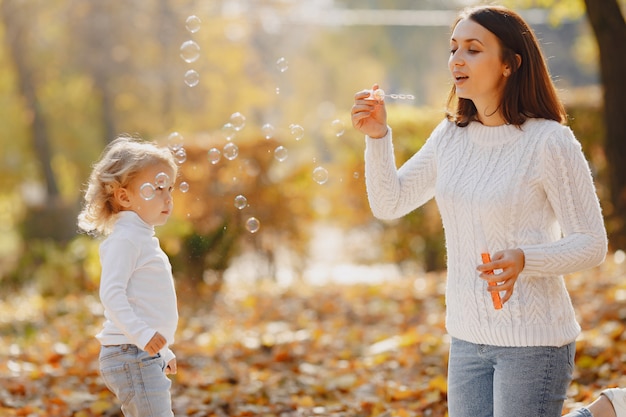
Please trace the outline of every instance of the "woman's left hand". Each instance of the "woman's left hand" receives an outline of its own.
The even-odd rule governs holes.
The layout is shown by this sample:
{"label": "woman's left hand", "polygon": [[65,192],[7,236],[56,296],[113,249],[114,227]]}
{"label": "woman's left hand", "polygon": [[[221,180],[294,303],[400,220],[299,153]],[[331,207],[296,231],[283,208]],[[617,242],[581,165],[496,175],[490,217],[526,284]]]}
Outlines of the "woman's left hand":
{"label": "woman's left hand", "polygon": [[[488,291],[506,291],[502,300],[503,304],[509,300],[513,293],[514,287],[519,275],[523,270],[525,263],[525,257],[524,252],[518,248],[516,249],[508,249],[494,253],[489,263],[478,265],[477,270],[482,273],[478,276],[488,282],[494,282],[498,285],[488,287]],[[497,269],[501,272],[496,273]]]}

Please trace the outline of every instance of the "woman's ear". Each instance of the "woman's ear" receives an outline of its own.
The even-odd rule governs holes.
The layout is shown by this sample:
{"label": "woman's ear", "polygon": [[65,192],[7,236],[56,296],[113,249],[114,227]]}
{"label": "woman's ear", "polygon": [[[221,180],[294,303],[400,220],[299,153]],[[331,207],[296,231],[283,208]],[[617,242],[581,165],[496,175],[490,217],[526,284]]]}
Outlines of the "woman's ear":
{"label": "woman's ear", "polygon": [[522,60],[521,55],[517,54],[515,54],[515,68],[513,69],[508,65],[507,64],[503,72],[504,77],[509,77],[512,73],[516,71],[520,68]]}
{"label": "woman's ear", "polygon": [[125,188],[120,188],[122,187],[118,188],[114,191],[114,197],[116,201],[119,206],[124,208],[128,208],[132,205],[131,204],[127,189]]}

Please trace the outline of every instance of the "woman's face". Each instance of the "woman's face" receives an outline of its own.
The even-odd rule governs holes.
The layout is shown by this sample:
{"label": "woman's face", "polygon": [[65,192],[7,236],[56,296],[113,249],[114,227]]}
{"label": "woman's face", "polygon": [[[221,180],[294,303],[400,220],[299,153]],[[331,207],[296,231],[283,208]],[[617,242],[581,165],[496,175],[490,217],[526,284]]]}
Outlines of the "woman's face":
{"label": "woman's face", "polygon": [[462,19],[456,26],[451,37],[450,44],[451,51],[449,61],[449,69],[456,87],[456,95],[460,98],[472,100],[479,111],[479,114],[496,110],[500,104],[502,92],[506,81],[506,77],[510,74],[509,66],[503,63],[501,59],[501,46],[498,38],[491,32],[476,22],[470,19]]}

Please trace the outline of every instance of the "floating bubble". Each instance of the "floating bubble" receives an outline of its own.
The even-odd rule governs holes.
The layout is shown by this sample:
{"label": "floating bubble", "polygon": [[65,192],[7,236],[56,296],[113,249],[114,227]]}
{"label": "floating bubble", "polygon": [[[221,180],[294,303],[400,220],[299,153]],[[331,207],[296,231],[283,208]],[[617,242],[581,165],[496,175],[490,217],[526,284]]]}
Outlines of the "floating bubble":
{"label": "floating bubble", "polygon": [[283,56],[276,61],[276,64],[277,68],[280,72],[284,72],[287,71],[289,65],[287,60]]}
{"label": "floating bubble", "polygon": [[184,181],[180,183],[179,188],[181,192],[186,193],[189,191],[189,184],[186,182]]}
{"label": "floating bubble", "polygon": [[241,210],[248,206],[247,198],[245,196],[241,195],[237,195],[234,200],[234,205],[237,209]]}
{"label": "floating bubble", "polygon": [[200,77],[198,72],[192,69],[191,69],[187,71],[186,72],[184,76],[184,81],[186,85],[190,87],[194,87],[198,85],[200,80]]}
{"label": "floating bubble", "polygon": [[359,172],[355,171],[353,174],[354,179],[358,179],[360,176]]}
{"label": "floating bubble", "polygon": [[278,87],[276,87],[275,90],[276,95],[279,95],[280,93],[280,88]]}
{"label": "floating bubble", "polygon": [[290,133],[293,138],[297,141],[301,140],[304,136],[304,128],[301,126],[297,124],[291,124],[290,127]]}
{"label": "floating bubble", "polygon": [[178,132],[174,132],[170,133],[168,137],[168,147],[174,152],[181,148],[182,148],[184,141],[183,135],[182,135]]}
{"label": "floating bubble", "polygon": [[234,160],[238,155],[239,150],[237,146],[234,143],[230,142],[224,146],[222,151],[225,158],[229,160]]}
{"label": "floating bubble", "polygon": [[207,155],[209,162],[214,165],[218,163],[220,161],[221,157],[221,153],[219,149],[215,148],[212,148],[208,150]]}
{"label": "floating bubble", "polygon": [[199,17],[194,15],[190,15],[186,20],[186,29],[191,33],[195,33],[199,31],[201,25],[201,21]]}
{"label": "floating bubble", "polygon": [[231,115],[230,120],[231,123],[236,131],[238,131],[242,130],[245,125],[245,123],[246,119],[244,115],[239,112],[236,112]]}
{"label": "floating bubble", "polygon": [[159,172],[155,177],[155,186],[158,188],[164,189],[169,187],[170,183],[170,177],[164,172]]}
{"label": "floating bubble", "polygon": [[236,135],[236,131],[235,127],[232,123],[228,122],[223,125],[222,130],[227,141],[231,141],[235,136]]}
{"label": "floating bubble", "polygon": [[288,152],[286,148],[283,145],[276,147],[274,151],[274,158],[280,162],[282,162],[286,160],[288,156]]}
{"label": "floating bubble", "polygon": [[186,150],[182,147],[179,148],[179,149],[175,151],[174,156],[176,162],[180,165],[184,163],[187,159],[187,157]]}
{"label": "floating bubble", "polygon": [[155,192],[156,190],[154,185],[150,183],[144,183],[140,188],[140,195],[143,199],[148,200],[152,200],[155,196]]}
{"label": "floating bubble", "polygon": [[259,231],[260,227],[260,222],[257,218],[253,217],[249,217],[251,218],[248,218],[245,225],[247,230],[251,233],[255,233]]}
{"label": "floating bubble", "polygon": [[200,47],[196,42],[192,40],[188,40],[183,43],[180,48],[180,55],[183,60],[188,63],[192,63],[196,61],[200,55]]}
{"label": "floating bubble", "polygon": [[272,124],[268,123],[267,123],[262,126],[261,130],[265,138],[266,139],[270,139],[273,137],[275,130],[274,126]]}
{"label": "floating bubble", "polygon": [[328,176],[328,171],[324,168],[320,166],[317,166],[313,171],[313,177],[314,181],[321,185],[327,182],[329,175]]}
{"label": "floating bubble", "polygon": [[345,130],[345,126],[343,122],[341,120],[337,119],[331,122],[331,126],[335,135],[339,137],[343,135]]}

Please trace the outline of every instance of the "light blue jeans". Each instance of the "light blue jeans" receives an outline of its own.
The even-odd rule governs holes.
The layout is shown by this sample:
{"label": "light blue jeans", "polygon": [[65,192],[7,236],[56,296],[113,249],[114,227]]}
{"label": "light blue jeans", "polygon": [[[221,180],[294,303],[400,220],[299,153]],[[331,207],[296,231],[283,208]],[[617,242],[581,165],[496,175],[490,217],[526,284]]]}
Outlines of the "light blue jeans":
{"label": "light blue jeans", "polygon": [[[572,379],[574,364],[575,342],[561,347],[501,347],[475,344],[453,338],[450,349],[448,377],[448,399],[449,417],[561,417],[562,410],[568,387]],[[571,414],[570,417],[581,416],[586,414]]]}
{"label": "light blue jeans", "polygon": [[164,372],[167,365],[160,355],[153,356],[133,345],[126,345],[102,346],[99,358],[100,372],[106,385],[116,396],[122,404],[121,409],[125,417],[173,417],[170,392],[171,382]]}

